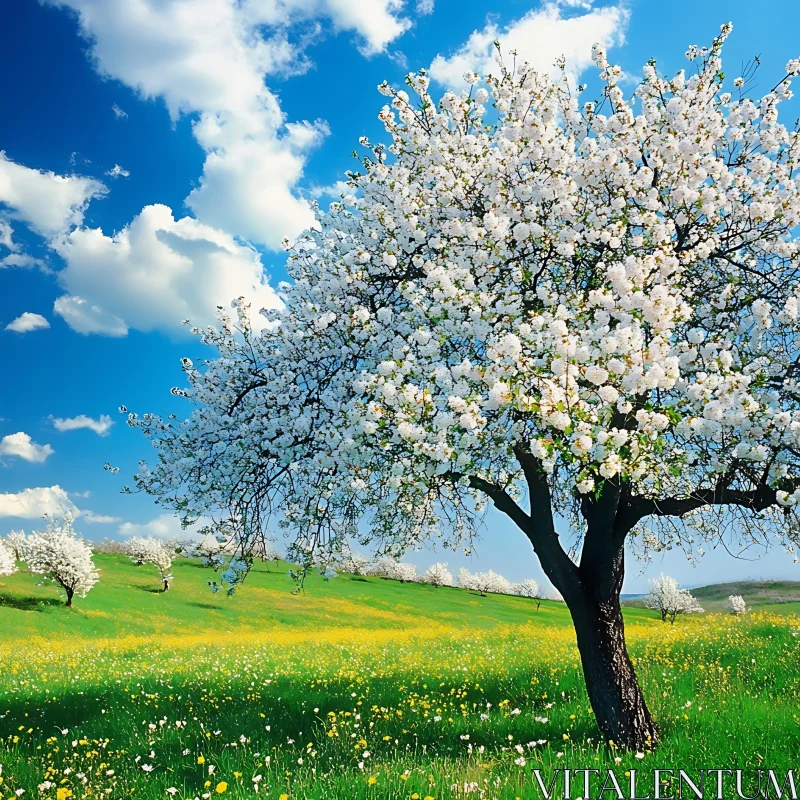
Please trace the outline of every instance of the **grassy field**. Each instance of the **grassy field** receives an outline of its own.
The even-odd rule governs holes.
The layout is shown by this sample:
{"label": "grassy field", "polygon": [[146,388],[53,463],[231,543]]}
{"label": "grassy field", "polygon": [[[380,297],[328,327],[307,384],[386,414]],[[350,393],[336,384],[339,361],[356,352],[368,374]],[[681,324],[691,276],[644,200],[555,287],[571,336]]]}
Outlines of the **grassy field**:
{"label": "grassy field", "polygon": [[175,563],[173,589],[161,594],[155,572],[118,556],[96,556],[102,582],[72,610],[63,607],[53,586],[41,586],[24,570],[0,582],[0,798],[59,800],[84,797],[185,798],[263,797],[272,800],[303,798],[539,798],[530,769],[637,769],[643,775],[655,768],[796,768],[800,749],[797,697],[800,686],[800,621],[785,603],[740,618],[712,613],[664,625],[645,609],[625,610],[629,643],[645,693],[662,729],[663,744],[655,753],[619,753],[600,740],[584,690],[569,616],[563,605],[511,597],[481,597],[461,590],[341,576],[328,583],[314,575],[303,594],[291,595],[292,584],[283,566],[259,567],[235,598],[213,595],[205,587],[210,573],[187,559]]}

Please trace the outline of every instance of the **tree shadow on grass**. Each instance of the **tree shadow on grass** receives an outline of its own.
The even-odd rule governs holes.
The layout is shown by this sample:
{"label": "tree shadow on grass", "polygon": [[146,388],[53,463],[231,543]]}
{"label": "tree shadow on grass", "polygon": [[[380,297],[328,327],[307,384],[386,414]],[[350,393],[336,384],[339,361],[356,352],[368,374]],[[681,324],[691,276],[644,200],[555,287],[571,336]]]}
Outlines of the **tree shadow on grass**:
{"label": "tree shadow on grass", "polygon": [[137,589],[153,594],[163,594],[165,591],[161,588],[156,588],[145,586],[138,586]]}
{"label": "tree shadow on grass", "polygon": [[191,602],[187,605],[197,608],[215,610],[220,610],[220,606],[207,603],[199,602]]}
{"label": "tree shadow on grass", "polygon": [[48,598],[20,597],[0,592],[0,607],[14,608],[19,610],[28,611],[43,611],[50,607],[65,605],[64,601],[56,598]]}

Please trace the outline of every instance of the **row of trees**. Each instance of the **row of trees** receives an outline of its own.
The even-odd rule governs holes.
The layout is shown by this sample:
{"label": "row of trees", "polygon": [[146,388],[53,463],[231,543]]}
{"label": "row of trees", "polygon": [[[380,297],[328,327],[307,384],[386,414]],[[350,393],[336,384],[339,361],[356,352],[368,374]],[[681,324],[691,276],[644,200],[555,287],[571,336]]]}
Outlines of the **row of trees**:
{"label": "row of trees", "polygon": [[501,575],[491,570],[473,573],[461,567],[456,580],[450,571],[446,562],[437,562],[418,575],[416,565],[385,556],[373,560],[360,553],[348,550],[336,560],[336,567],[343,572],[361,576],[373,576],[405,582],[417,582],[437,586],[458,586],[465,589],[479,592],[483,596],[490,593],[523,596],[536,600],[538,609],[542,599],[563,600],[555,590],[546,593],[534,579],[527,579],[519,583],[513,583]]}

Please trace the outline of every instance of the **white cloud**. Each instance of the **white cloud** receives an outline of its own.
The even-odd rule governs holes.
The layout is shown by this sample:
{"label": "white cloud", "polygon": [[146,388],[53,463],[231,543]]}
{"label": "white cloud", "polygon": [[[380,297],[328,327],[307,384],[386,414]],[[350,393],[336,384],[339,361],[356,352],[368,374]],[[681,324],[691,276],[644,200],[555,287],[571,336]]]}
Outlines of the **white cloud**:
{"label": "white cloud", "polygon": [[81,512],[72,502],[69,498],[66,491],[56,484],[51,487],[29,488],[16,493],[10,493],[0,494],[0,517],[15,517],[31,519],[41,518],[46,515],[61,516],[68,512],[74,517],[80,516]]}
{"label": "white cloud", "polygon": [[120,177],[126,177],[126,178],[130,176],[130,172],[126,169],[117,164],[115,164],[112,168],[106,171],[105,174],[113,179]]}
{"label": "white cloud", "polygon": [[434,9],[434,0],[416,0],[416,12],[421,15],[428,15],[433,13]]}
{"label": "white cloud", "polygon": [[98,334],[116,337],[126,336],[129,329],[122,319],[106,312],[102,309],[83,298],[75,296],[64,295],[54,301],[54,313],[63,318],[74,331],[84,334]]}
{"label": "white cloud", "polygon": [[[498,73],[494,41],[499,41],[504,60],[511,60],[510,51],[516,50],[518,61],[527,61],[538,70],[546,72],[552,71],[555,61],[563,56],[566,61],[567,73],[574,82],[591,63],[591,46],[598,41],[608,47],[623,43],[630,12],[622,5],[592,8],[589,3],[572,0],[559,3],[551,0],[539,8],[531,11],[502,30],[494,22],[488,22],[483,30],[473,32],[467,41],[452,56],[437,55],[430,66],[430,75],[436,82],[449,87],[464,88],[464,72],[472,71],[482,76]],[[564,13],[564,5],[573,8],[579,8],[587,13]]]}
{"label": "white cloud", "polygon": [[26,254],[13,252],[0,260],[0,269],[17,267],[22,268],[31,268],[35,266],[44,266],[42,261]]}
{"label": "white cloud", "polygon": [[110,524],[120,522],[120,518],[115,516],[101,515],[88,510],[82,511],[82,519],[86,522],[92,524]]}
{"label": "white cloud", "polygon": [[[119,526],[118,532],[120,536],[127,538],[134,536],[152,536],[159,539],[182,538],[189,538],[196,534],[194,528],[183,529],[178,518],[172,515],[165,513],[146,523],[140,524],[126,522]],[[207,524],[204,520],[200,520],[194,527],[197,528]]]}
{"label": "white cloud", "polygon": [[278,250],[284,237],[292,238],[315,223],[309,203],[293,193],[302,177],[306,156],[329,132],[326,124],[319,122],[312,124],[290,124],[285,127],[286,133],[279,138],[270,131],[231,141],[227,131],[214,120],[207,118],[194,128],[198,139],[209,150],[199,187],[191,192],[186,202],[199,219],[215,227],[263,244],[274,250]]}
{"label": "white cloud", "polygon": [[54,451],[49,444],[41,445],[34,443],[29,435],[23,432],[18,432],[5,436],[0,442],[0,456],[15,456],[29,462],[41,463],[45,461]]}
{"label": "white cloud", "polygon": [[11,226],[7,221],[0,219],[0,244],[13,252],[19,249],[17,245],[12,241],[13,230]]}
{"label": "white cloud", "polygon": [[411,25],[401,16],[404,0],[191,0],[161,0],[157,3],[134,0],[48,0],[53,4],[76,10],[83,35],[91,42],[91,55],[98,72],[126,83],[145,98],[162,98],[174,120],[184,113],[200,114],[193,130],[207,157],[203,174],[187,202],[201,221],[277,250],[284,237],[294,238],[314,221],[310,209],[297,189],[308,154],[328,132],[324,123],[287,124],[278,100],[264,82],[269,75],[301,73],[310,66],[302,50],[306,41],[293,42],[288,38],[294,24],[328,18],[336,31],[353,31],[358,35],[362,52],[368,55],[380,52]]}
{"label": "white cloud", "polygon": [[57,430],[62,432],[83,429],[87,429],[91,430],[100,436],[106,436],[114,423],[110,416],[106,415],[101,415],[99,419],[94,419],[84,414],[71,418],[52,418],[53,425]]}
{"label": "white cloud", "polygon": [[[239,296],[248,297],[256,313],[261,307],[274,308],[280,304],[275,292],[266,283],[260,257],[254,249],[237,243],[234,238],[188,217],[175,221],[170,209],[161,205],[146,206],[129,226],[111,238],[98,229],[77,229],[57,245],[57,249],[68,265],[59,274],[59,280],[69,294],[56,300],[55,309],[78,332],[124,335],[129,326],[144,331],[161,330],[175,333],[180,330],[182,318],[199,325],[214,323],[217,305],[227,305]],[[254,314],[254,321],[257,326],[261,316]]]}
{"label": "white cloud", "polygon": [[85,209],[89,201],[104,194],[107,188],[101,183],[93,179],[75,175],[65,176],[29,168],[12,161],[0,150],[0,204],[5,204],[10,210],[11,216],[24,222],[40,235],[50,238],[55,237],[69,228],[82,223]]}
{"label": "white cloud", "polygon": [[128,119],[128,114],[124,110],[115,103],[111,107],[116,119]]}
{"label": "white cloud", "polygon": [[41,329],[46,329],[50,327],[48,320],[41,315],[30,312],[25,312],[12,321],[6,326],[5,330],[12,331],[19,333],[25,333]]}

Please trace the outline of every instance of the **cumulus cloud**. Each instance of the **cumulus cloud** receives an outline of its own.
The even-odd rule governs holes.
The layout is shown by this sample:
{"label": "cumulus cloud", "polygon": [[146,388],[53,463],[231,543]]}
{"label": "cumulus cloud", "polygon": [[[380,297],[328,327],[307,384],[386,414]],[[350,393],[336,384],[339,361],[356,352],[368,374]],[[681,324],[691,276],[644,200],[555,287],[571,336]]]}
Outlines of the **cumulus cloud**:
{"label": "cumulus cloud", "polygon": [[163,0],[157,3],[143,3],[139,0],[48,0],[53,4],[76,10],[82,34],[90,41],[93,63],[103,75],[120,80],[146,98],[162,98],[174,120],[184,113],[199,114],[193,131],[206,153],[204,172],[187,202],[201,221],[277,250],[284,237],[294,238],[314,221],[309,206],[298,190],[306,158],[328,132],[324,123],[287,123],[277,98],[264,81],[271,75],[300,73],[309,67],[301,43],[289,40],[294,24],[327,18],[335,30],[354,32],[365,55],[380,52],[411,25],[401,14],[403,0],[212,0]]}
{"label": "cumulus cloud", "polygon": [[110,416],[106,415],[101,415],[98,420],[83,414],[82,414],[72,418],[52,418],[53,425],[57,430],[62,432],[83,429],[87,429],[91,430],[100,436],[106,436],[114,423]]}
{"label": "cumulus cloud", "polygon": [[13,320],[6,326],[5,330],[12,331],[19,333],[25,333],[41,329],[46,329],[50,327],[48,320],[41,315],[30,312],[25,312]]}
{"label": "cumulus cloud", "polygon": [[434,0],[416,0],[416,10],[418,14],[423,15],[428,15],[433,13],[434,9]]}
{"label": "cumulus cloud", "polygon": [[5,205],[13,218],[21,220],[37,233],[48,238],[56,237],[69,228],[82,223],[85,209],[91,199],[104,195],[107,189],[102,183],[93,179],[75,175],[61,176],[51,172],[28,168],[9,159],[4,152],[0,151],[0,204]]}
{"label": "cumulus cloud", "polygon": [[[504,58],[509,59],[510,51],[517,50],[519,60],[527,61],[537,69],[546,72],[551,71],[557,59],[565,57],[568,76],[575,82],[583,71],[591,65],[591,47],[596,41],[609,47],[623,43],[629,17],[628,9],[623,4],[593,8],[591,3],[572,0],[557,2],[551,0],[502,29],[491,21],[481,30],[474,31],[465,43],[450,56],[437,55],[430,67],[431,78],[446,87],[464,88],[464,72],[472,71],[482,76],[497,73],[495,41],[499,41]],[[566,8],[579,9],[575,14]]]}
{"label": "cumulus cloud", "polygon": [[195,127],[197,138],[209,151],[199,186],[190,193],[186,202],[199,219],[222,230],[230,231],[275,250],[279,249],[284,237],[292,238],[315,223],[308,201],[292,193],[302,177],[306,156],[330,131],[323,122],[285,125],[286,133],[277,139],[272,132],[261,133],[231,142],[227,132],[214,120],[208,118]]}
{"label": "cumulus cloud", "polygon": [[56,299],[54,303],[54,313],[64,319],[72,329],[79,333],[86,334],[97,334],[115,337],[127,336],[128,327],[122,319],[106,312],[101,308],[78,296],[65,295]]}
{"label": "cumulus cloud", "polygon": [[[194,325],[214,323],[216,307],[244,295],[253,305],[254,310],[277,307],[281,302],[266,281],[259,255],[254,249],[240,244],[231,236],[188,217],[175,220],[170,209],[162,205],[146,206],[130,225],[110,238],[98,229],[77,229],[56,246],[67,265],[59,274],[59,281],[68,293],[57,300],[54,308],[77,332],[124,335],[129,327],[144,331],[160,330],[174,333],[181,330],[181,319],[190,319]],[[258,326],[260,317],[254,314],[254,323]]]}
{"label": "cumulus cloud", "polygon": [[69,512],[74,517],[80,516],[81,512],[72,502],[69,498],[67,492],[58,485],[49,487],[29,488],[16,493],[0,493],[0,517],[14,517],[30,519],[39,519],[47,515],[60,517]]}
{"label": "cumulus cloud", "polygon": [[23,432],[18,432],[13,434],[7,435],[0,440],[0,456],[12,456],[21,458],[27,462],[41,463],[45,461],[54,451],[49,444],[41,445],[34,443],[29,435]]}
{"label": "cumulus cloud", "polygon": [[[193,528],[183,529],[178,518],[169,514],[163,514],[148,522],[141,524],[126,522],[119,526],[118,532],[120,536],[127,538],[135,536],[152,536],[159,539],[182,538],[189,538],[197,534]],[[195,527],[201,527],[207,522],[200,520]]]}

